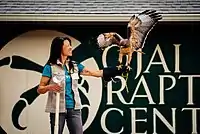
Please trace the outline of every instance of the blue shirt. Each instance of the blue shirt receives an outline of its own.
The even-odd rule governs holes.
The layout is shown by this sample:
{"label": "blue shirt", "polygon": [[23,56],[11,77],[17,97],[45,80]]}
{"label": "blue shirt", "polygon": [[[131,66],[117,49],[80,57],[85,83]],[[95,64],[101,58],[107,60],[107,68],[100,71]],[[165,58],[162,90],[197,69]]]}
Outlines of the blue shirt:
{"label": "blue shirt", "polygon": [[[66,104],[66,108],[74,108],[74,104],[73,93],[71,85],[71,78],[69,74],[68,70],[66,66],[64,66],[65,74],[66,77],[65,82],[66,83],[65,86],[65,96]],[[47,64],[44,66],[44,68],[42,74],[42,76],[45,76],[51,78],[52,76],[51,66]],[[82,64],[78,64],[78,67],[79,73],[83,71],[82,70],[84,69],[84,67]]]}

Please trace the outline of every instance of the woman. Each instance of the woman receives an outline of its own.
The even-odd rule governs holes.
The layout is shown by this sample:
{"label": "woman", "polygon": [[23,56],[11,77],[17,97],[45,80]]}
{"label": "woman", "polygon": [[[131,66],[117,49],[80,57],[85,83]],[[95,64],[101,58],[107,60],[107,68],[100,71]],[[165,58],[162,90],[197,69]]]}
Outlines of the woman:
{"label": "woman", "polygon": [[[81,64],[79,64],[71,60],[72,52],[71,40],[67,37],[57,37],[53,39],[51,46],[50,56],[48,61],[44,67],[38,90],[37,90],[39,94],[44,94],[48,92],[48,96],[46,108],[46,112],[50,113],[50,117],[51,133],[52,134],[54,133],[56,101],[56,92],[60,92],[59,113],[59,134],[62,134],[64,126],[66,120],[67,124],[70,134],[83,134],[82,124],[81,111],[81,103],[78,90],[78,85],[77,87],[79,75],[82,75],[98,77],[103,77],[107,81],[111,80],[111,77],[115,77],[116,75],[120,75],[125,70],[118,70],[115,68],[105,68],[102,70],[92,71],[88,69]],[[60,82],[56,82],[59,78]]]}

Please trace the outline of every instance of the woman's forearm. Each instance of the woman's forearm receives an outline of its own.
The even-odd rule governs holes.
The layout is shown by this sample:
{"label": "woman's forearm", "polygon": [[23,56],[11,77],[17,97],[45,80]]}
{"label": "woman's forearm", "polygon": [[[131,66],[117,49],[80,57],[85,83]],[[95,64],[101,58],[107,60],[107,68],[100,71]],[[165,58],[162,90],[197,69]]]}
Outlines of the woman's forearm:
{"label": "woman's forearm", "polygon": [[40,94],[44,94],[49,91],[48,89],[48,85],[44,86],[39,86],[37,90],[38,93]]}
{"label": "woman's forearm", "polygon": [[84,69],[81,73],[81,75],[90,76],[98,77],[102,77],[103,75],[103,70],[95,70],[95,71],[87,69]]}
{"label": "woman's forearm", "polygon": [[93,71],[91,72],[91,76],[98,77],[102,77],[103,75],[103,71],[101,70],[97,70],[99,71]]}

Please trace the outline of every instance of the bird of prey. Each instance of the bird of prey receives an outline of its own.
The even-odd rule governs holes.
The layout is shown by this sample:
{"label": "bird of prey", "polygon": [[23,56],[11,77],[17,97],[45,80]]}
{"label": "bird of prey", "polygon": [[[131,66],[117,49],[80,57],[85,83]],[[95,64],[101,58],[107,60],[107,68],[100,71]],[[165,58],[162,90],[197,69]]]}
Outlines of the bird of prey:
{"label": "bird of prey", "polygon": [[98,46],[103,49],[104,49],[109,46],[116,44],[119,48],[118,66],[118,69],[122,68],[122,62],[123,56],[128,56],[127,66],[127,70],[130,71],[131,67],[130,68],[130,63],[132,59],[132,56],[133,52],[137,52],[144,53],[141,51],[144,46],[145,42],[145,41],[149,33],[158,21],[162,19],[162,16],[155,10],[146,10],[136,15],[134,14],[130,19],[127,26],[127,38],[124,38],[118,34],[119,33],[113,32],[101,33],[97,38]]}

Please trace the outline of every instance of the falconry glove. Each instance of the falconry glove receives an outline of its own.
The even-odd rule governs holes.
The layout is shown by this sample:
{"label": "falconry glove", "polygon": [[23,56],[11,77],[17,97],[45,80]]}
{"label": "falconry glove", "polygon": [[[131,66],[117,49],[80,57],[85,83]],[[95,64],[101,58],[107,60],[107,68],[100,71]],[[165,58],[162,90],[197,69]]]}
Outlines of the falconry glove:
{"label": "falconry glove", "polygon": [[108,68],[104,68],[103,71],[103,79],[107,82],[112,81],[110,80],[114,79],[115,76],[120,76],[127,71],[127,68],[125,67],[121,67],[123,68],[119,69],[116,67],[106,67]]}

